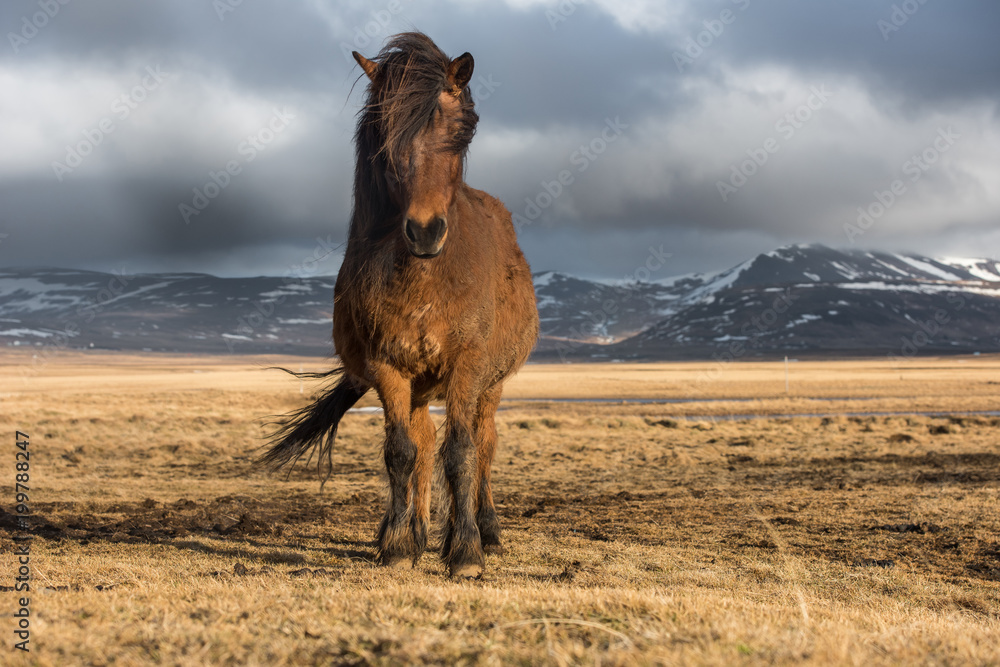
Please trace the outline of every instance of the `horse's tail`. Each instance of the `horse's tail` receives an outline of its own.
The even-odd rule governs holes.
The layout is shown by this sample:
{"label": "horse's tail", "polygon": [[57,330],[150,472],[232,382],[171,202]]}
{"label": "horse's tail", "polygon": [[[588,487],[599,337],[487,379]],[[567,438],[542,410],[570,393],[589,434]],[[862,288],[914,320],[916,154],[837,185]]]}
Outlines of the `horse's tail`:
{"label": "horse's tail", "polygon": [[271,423],[276,427],[269,437],[269,445],[264,453],[258,457],[255,464],[273,470],[277,470],[287,465],[291,468],[304,455],[308,452],[307,464],[311,461],[314,448],[318,448],[317,471],[322,473],[325,459],[326,471],[320,489],[332,473],[332,451],[339,423],[344,414],[367,392],[368,387],[358,387],[354,380],[344,373],[343,367],[324,373],[297,373],[283,369],[279,369],[302,378],[327,378],[339,376],[339,381],[331,387],[326,388],[314,402],[278,419]]}

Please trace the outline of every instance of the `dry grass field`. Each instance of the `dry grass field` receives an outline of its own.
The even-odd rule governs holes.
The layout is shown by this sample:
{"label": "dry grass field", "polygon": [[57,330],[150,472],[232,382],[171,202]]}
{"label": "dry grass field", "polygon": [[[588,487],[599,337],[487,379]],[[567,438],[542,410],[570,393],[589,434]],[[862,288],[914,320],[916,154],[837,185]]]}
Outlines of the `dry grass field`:
{"label": "dry grass field", "polygon": [[[317,387],[263,367],[274,364],[320,371],[323,360],[60,354],[34,359],[30,350],[0,353],[0,559],[2,664],[551,664],[1000,664],[1000,415],[1000,359],[995,357],[790,363],[788,394],[782,363],[528,366],[510,386],[498,417],[500,444],[493,475],[507,553],[490,557],[482,580],[451,582],[435,554],[427,553],[413,571],[382,570],[373,564],[372,541],[384,500],[380,414],[349,412],[342,425],[332,478],[321,493],[315,471],[300,466],[287,477],[265,475],[250,466],[264,431],[260,418],[298,407]],[[16,430],[30,435],[31,574],[29,655],[13,650],[18,600],[14,487]],[[555,399],[607,399],[596,404]]]}

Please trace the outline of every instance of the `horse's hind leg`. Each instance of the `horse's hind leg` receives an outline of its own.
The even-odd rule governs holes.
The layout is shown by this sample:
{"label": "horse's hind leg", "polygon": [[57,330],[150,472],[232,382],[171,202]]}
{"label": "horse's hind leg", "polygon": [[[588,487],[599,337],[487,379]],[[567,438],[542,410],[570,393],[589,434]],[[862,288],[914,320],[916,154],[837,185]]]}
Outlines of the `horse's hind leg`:
{"label": "horse's hind leg", "polygon": [[385,416],[385,430],[384,457],[389,479],[390,494],[389,505],[379,528],[377,536],[378,559],[381,565],[410,567],[419,555],[410,520],[414,509],[411,503],[412,478],[417,459],[417,448],[409,433],[411,420],[410,383],[395,370],[385,365],[379,365],[373,372],[376,387],[383,405]]}
{"label": "horse's hind leg", "polygon": [[495,423],[495,414],[501,397],[502,387],[497,386],[485,393],[480,399],[477,410],[476,423],[476,434],[478,491],[477,500],[476,522],[479,530],[484,551],[491,554],[503,554],[503,549],[500,538],[500,527],[493,500],[491,488],[491,469],[497,442],[497,433]]}
{"label": "horse's hind leg", "polygon": [[411,480],[413,507],[411,518],[411,525],[416,551],[414,555],[414,562],[426,548],[430,517],[432,480],[434,467],[435,443],[435,427],[430,417],[427,404],[413,407],[411,415],[411,434],[416,446],[416,459],[413,475]]}

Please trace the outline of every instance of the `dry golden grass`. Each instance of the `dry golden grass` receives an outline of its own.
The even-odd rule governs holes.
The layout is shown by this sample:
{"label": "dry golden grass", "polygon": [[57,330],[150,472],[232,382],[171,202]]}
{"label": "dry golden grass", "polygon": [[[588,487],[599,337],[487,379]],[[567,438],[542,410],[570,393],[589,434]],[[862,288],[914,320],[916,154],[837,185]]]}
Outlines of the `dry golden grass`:
{"label": "dry golden grass", "polygon": [[[791,392],[785,395],[782,364],[735,363],[708,377],[715,364],[529,366],[511,386],[498,419],[501,443],[493,470],[507,554],[490,558],[482,581],[451,582],[431,552],[411,572],[385,571],[372,564],[372,538],[384,501],[379,414],[349,413],[334,458],[334,476],[321,495],[315,473],[300,467],[286,479],[259,474],[249,466],[263,432],[258,418],[297,407],[316,388],[262,367],[276,363],[320,371],[321,361],[163,356],[65,355],[37,361],[22,353],[2,355],[0,428],[10,436],[0,469],[1,509],[11,512],[14,429],[31,434],[31,501],[37,516],[32,547],[32,653],[27,657],[11,652],[13,619],[6,617],[0,659],[3,664],[346,664],[391,663],[780,664],[997,664],[1000,660],[1000,419],[989,416],[843,416],[846,411],[1000,410],[1000,359],[929,359],[898,365],[878,361],[802,362],[791,366]],[[626,405],[532,402],[525,398],[695,398],[701,402]],[[0,513],[1,585],[14,583],[13,525]],[[733,422],[711,417],[731,413],[772,416]],[[15,609],[15,592],[0,593],[5,609]],[[833,416],[785,418],[774,415],[821,412]]]}

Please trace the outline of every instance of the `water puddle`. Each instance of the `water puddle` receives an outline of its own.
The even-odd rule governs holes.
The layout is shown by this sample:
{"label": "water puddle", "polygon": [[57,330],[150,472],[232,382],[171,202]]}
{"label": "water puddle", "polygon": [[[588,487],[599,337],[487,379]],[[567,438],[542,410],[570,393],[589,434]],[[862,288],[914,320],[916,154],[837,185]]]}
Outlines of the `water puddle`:
{"label": "water puddle", "polygon": [[[701,415],[650,415],[660,418],[688,421],[736,421],[756,419],[778,419],[840,417],[885,417],[906,416],[949,417],[972,416],[1000,417],[1000,410],[967,411],[917,410],[901,410],[895,411],[808,412],[804,413]],[[498,411],[505,411],[517,408],[503,403],[561,403],[618,405],[622,404],[643,405],[664,405],[690,403],[751,402],[759,399],[644,399],[640,398],[620,399],[591,399],[564,398],[560,399],[505,399]],[[351,408],[348,412],[366,414],[381,414],[384,410],[380,407]],[[847,400],[857,401],[878,399],[872,398],[810,398],[805,400],[824,402]],[[433,414],[445,414],[444,406],[430,406],[429,411]]]}
{"label": "water puddle", "polygon": [[[560,403],[605,404],[672,404],[695,403],[720,403],[725,402],[744,403],[762,400],[759,398],[504,398],[502,403]],[[793,397],[799,400],[825,402],[848,401],[863,401],[882,400],[887,397],[866,397],[862,398],[842,397]],[[779,397],[767,397],[773,399]]]}
{"label": "water puddle", "polygon": [[782,419],[803,418],[868,417],[923,416],[944,418],[951,417],[964,417],[981,416],[1000,417],[1000,410],[988,411],[925,411],[913,410],[911,411],[879,411],[857,412],[821,413],[773,414],[738,414],[707,416],[680,415],[676,416],[664,415],[655,415],[660,418],[669,418],[674,420],[693,421],[737,421],[757,419]]}

